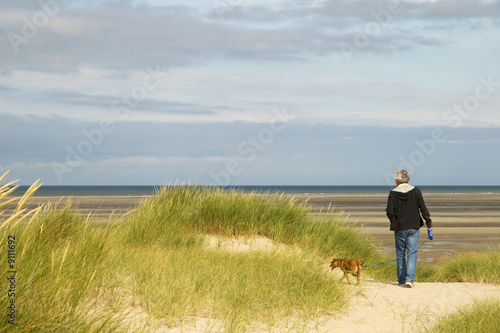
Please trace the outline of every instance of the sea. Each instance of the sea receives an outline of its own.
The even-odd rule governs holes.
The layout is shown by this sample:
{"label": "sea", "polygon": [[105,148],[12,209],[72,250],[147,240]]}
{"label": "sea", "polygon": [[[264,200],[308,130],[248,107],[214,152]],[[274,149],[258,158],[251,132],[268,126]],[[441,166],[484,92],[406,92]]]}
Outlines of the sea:
{"label": "sea", "polygon": [[[240,190],[244,192],[269,193],[281,193],[293,195],[338,195],[347,194],[351,195],[360,194],[386,194],[395,186],[361,186],[357,185],[353,186],[344,185],[340,186],[334,185],[275,185],[256,186],[254,185],[219,186],[225,189],[233,189]],[[155,195],[162,187],[161,185],[117,186],[56,186],[44,185],[37,190],[33,196],[52,197],[87,196],[146,196]],[[500,186],[418,186],[425,195],[427,193],[432,194],[500,194]],[[30,186],[19,186],[13,193],[14,196],[22,196]]]}

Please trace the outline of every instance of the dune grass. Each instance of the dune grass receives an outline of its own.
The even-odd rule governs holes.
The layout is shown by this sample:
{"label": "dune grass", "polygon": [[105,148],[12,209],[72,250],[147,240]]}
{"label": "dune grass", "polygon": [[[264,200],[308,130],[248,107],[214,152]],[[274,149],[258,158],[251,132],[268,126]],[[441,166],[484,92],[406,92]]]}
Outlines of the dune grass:
{"label": "dune grass", "polygon": [[[359,243],[357,255],[374,255],[374,250],[355,228],[344,225],[341,217],[316,223],[311,222],[308,208],[280,195],[261,195],[217,188],[208,188],[192,186],[175,186],[164,188],[154,197],[143,202],[117,229],[122,238],[122,243],[141,250],[142,262],[151,265],[140,271],[136,270],[131,277],[133,281],[162,281],[157,284],[150,283],[134,284],[134,294],[158,318],[163,318],[168,326],[181,318],[206,312],[222,320],[228,328],[243,328],[249,320],[271,325],[293,315],[304,320],[340,310],[345,303],[346,292],[342,286],[332,280],[325,266],[327,256],[353,254],[352,242]],[[266,237],[277,243],[296,247],[299,251],[241,254],[229,254],[222,251],[208,250],[203,247],[204,236],[208,234],[229,237]],[[147,243],[154,251],[145,255],[142,250]],[[151,295],[164,295],[166,290],[169,297],[151,298]],[[144,291],[149,284],[156,292]],[[315,260],[305,259],[314,256]],[[165,249],[170,250],[166,256]]]}
{"label": "dune grass", "polygon": [[[105,276],[110,246],[108,238],[110,228],[96,229],[69,207],[59,210],[49,207],[28,224],[21,223],[3,224],[1,233],[2,243],[11,236],[16,239],[15,258],[15,292],[11,295],[5,294],[2,298],[2,305],[15,300],[16,310],[15,326],[8,322],[9,317],[2,316],[0,323],[2,329],[15,328],[21,332],[67,331],[90,332],[113,331],[118,325],[117,321],[101,327],[100,318],[106,321],[122,315],[121,311],[104,310],[98,316],[91,318],[82,306],[100,297],[106,281]],[[13,273],[2,271],[2,290],[8,289],[4,282]]]}
{"label": "dune grass", "polygon": [[496,332],[500,332],[500,300],[496,299],[490,299],[481,301],[477,300],[471,305],[459,308],[457,312],[441,317],[436,325],[426,331],[428,332],[437,333],[473,333]]}
{"label": "dune grass", "polygon": [[131,282],[131,293],[134,303],[140,304],[156,319],[166,326],[174,326],[185,318],[196,316],[218,318],[223,324],[228,331],[239,331],[258,322],[270,327],[275,325],[285,318],[298,316],[303,321],[340,310],[346,303],[344,286],[338,283],[332,283],[331,277],[315,264],[301,258],[295,254],[258,252],[237,254],[223,251],[183,249],[182,251],[156,251],[124,253],[128,263],[142,261],[141,265],[134,265],[134,267],[122,266]]}
{"label": "dune grass", "polygon": [[[92,216],[84,217],[70,204],[58,209],[54,206],[40,207],[31,211],[25,209],[24,204],[40,184],[36,183],[24,197],[18,199],[18,205],[12,216],[3,216],[4,223],[0,226],[0,248],[7,248],[9,236],[15,236],[15,268],[2,270],[0,286],[2,290],[9,290],[9,270],[15,270],[15,296],[0,294],[1,305],[5,310],[10,301],[15,300],[15,326],[9,323],[9,316],[1,316],[0,331],[35,332],[148,332],[155,328],[175,327],[195,317],[213,320],[218,328],[230,332],[243,332],[257,327],[266,330],[296,328],[325,316],[343,311],[352,289],[331,275],[328,265],[332,257],[354,257],[364,259],[366,263],[376,263],[388,260],[357,227],[346,223],[343,216],[338,214],[325,214],[325,218],[313,218],[308,207],[282,195],[276,194],[262,195],[195,186],[165,186],[151,198],[143,200],[135,210],[121,218],[112,218],[106,223],[92,223]],[[266,237],[276,245],[272,248],[238,252],[207,246],[207,235],[236,239]],[[395,266],[390,264],[366,268],[363,273],[377,279],[394,280]],[[9,201],[8,195],[12,192],[13,182],[0,187],[0,208]],[[436,278],[435,272],[429,271],[429,279],[452,279],[450,272]],[[488,265],[486,258],[480,264]]]}
{"label": "dune grass", "polygon": [[[370,261],[383,259],[367,236],[363,235],[359,229],[351,224],[347,224],[344,217],[339,214],[325,214],[324,218],[317,221],[311,219],[310,208],[304,204],[299,204],[292,198],[287,198],[280,194],[259,195],[255,193],[244,193],[239,191],[193,186],[173,186],[162,188],[155,197],[144,201],[131,215],[122,228],[123,240],[130,244],[161,244],[167,247],[200,244],[201,239],[197,239],[197,235],[214,234],[231,237],[248,236],[263,236],[280,243],[289,245],[296,244],[325,256],[335,255],[348,257],[353,256],[363,258]],[[142,223],[146,219],[149,223]]]}
{"label": "dune grass", "polygon": [[500,284],[500,252],[499,248],[489,248],[481,252],[469,252],[456,255],[449,261],[444,263],[437,273],[437,280],[448,282],[471,282],[497,284]]}
{"label": "dune grass", "polygon": [[439,262],[439,264],[428,264],[422,265],[417,268],[417,279],[422,282],[466,282],[481,283],[500,284],[500,248],[489,248],[482,251],[473,251],[456,254]]}
{"label": "dune grass", "polygon": [[[66,332],[83,332],[148,331],[155,327],[173,327],[193,316],[214,319],[225,331],[240,332],[259,325],[268,329],[285,326],[299,326],[325,315],[342,311],[346,304],[348,291],[345,285],[332,278],[327,267],[327,258],[335,254],[376,255],[372,246],[355,229],[343,224],[341,217],[311,224],[308,208],[278,195],[262,196],[218,189],[189,186],[165,187],[152,198],[145,200],[127,217],[97,224],[92,222],[92,217],[83,217],[69,204],[61,208],[50,206],[28,211],[22,207],[38,184],[19,201],[13,216],[5,217],[0,229],[1,247],[6,248],[9,236],[15,236],[15,293],[12,297],[4,293],[1,298],[3,306],[15,301],[15,327],[5,315],[0,320],[0,331],[37,332],[43,331]],[[230,237],[267,237],[286,248],[236,253],[206,246],[205,237],[209,234]],[[1,290],[9,290],[9,270],[2,270]],[[9,195],[13,184],[9,182],[0,192]],[[358,242],[361,253],[354,253],[351,242]]]}

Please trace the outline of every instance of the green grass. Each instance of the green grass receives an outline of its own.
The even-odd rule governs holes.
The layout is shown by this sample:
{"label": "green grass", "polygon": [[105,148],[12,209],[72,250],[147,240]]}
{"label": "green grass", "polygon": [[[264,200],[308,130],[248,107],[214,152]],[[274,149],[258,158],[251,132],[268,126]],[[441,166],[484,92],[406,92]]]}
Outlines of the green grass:
{"label": "green grass", "polygon": [[451,282],[472,282],[498,284],[500,283],[500,250],[497,248],[491,248],[481,252],[471,252],[458,255],[448,262],[445,262],[442,268],[437,272],[437,278],[442,281]]}
{"label": "green grass", "polygon": [[[457,254],[441,262],[437,265],[424,265],[417,268],[417,279],[422,282],[455,282],[486,283],[498,285],[500,282],[500,252],[498,248],[488,248],[481,252],[470,252]],[[425,331],[435,333],[467,333],[500,332],[500,300],[496,299],[486,300],[487,301],[476,300],[472,305],[459,308],[457,312],[438,318],[438,323]]]}
{"label": "green grass", "polygon": [[[28,198],[22,198],[14,217],[7,217],[0,229],[1,245],[4,249],[10,234],[16,237],[15,267],[17,271],[15,297],[4,294],[1,299],[4,307],[14,298],[16,303],[16,327],[9,324],[7,315],[0,318],[0,331],[13,330],[20,332],[91,332],[146,331],[154,327],[178,325],[192,316],[216,319],[224,330],[238,332],[257,326],[270,329],[284,325],[299,326],[325,315],[342,311],[346,305],[348,289],[332,277],[325,265],[330,256],[371,254],[374,249],[355,229],[344,224],[341,217],[312,223],[308,207],[276,195],[265,196],[191,186],[164,187],[155,197],[144,201],[132,212],[125,217],[98,224],[82,216],[70,204],[61,208],[50,206],[28,212],[21,206]],[[209,234],[225,237],[267,237],[284,246],[275,249],[235,253],[218,248],[206,248],[205,237]],[[8,270],[3,270],[0,283],[3,291],[8,289]],[[360,253],[353,252],[350,242],[359,242]]]}
{"label": "green grass", "polygon": [[[13,227],[6,226],[2,230],[2,240],[8,239],[9,234],[16,237],[16,284],[15,299],[17,311],[17,329],[22,332],[63,331],[74,327],[77,332],[95,332],[102,331],[96,318],[90,318],[82,305],[100,296],[106,281],[103,273],[106,272],[110,248],[109,240],[110,228],[94,228],[68,207],[60,211],[55,211],[49,208],[29,225],[19,224]],[[10,326],[3,315],[0,327],[5,329]],[[8,273],[3,271],[2,282]],[[121,312],[117,311],[112,316],[119,316]],[[2,283],[2,290],[6,290],[6,286]],[[112,324],[106,327],[114,328]],[[3,301],[7,301],[4,295]]]}
{"label": "green grass", "polygon": [[[144,201],[117,229],[122,238],[122,244],[139,249],[142,254],[146,245],[154,250],[136,261],[151,265],[133,273],[132,280],[145,282],[135,284],[134,294],[158,318],[163,318],[167,325],[171,325],[181,318],[207,312],[224,322],[228,329],[246,327],[248,321],[256,321],[270,325],[292,316],[298,316],[304,320],[340,310],[345,302],[345,290],[332,280],[323,264],[335,253],[339,255],[354,255],[350,244],[358,241],[360,251],[356,255],[370,254],[374,250],[355,228],[346,226],[340,217],[315,223],[311,221],[308,207],[296,203],[279,195],[266,195],[248,194],[233,190],[227,191],[217,188],[176,186],[163,188],[154,198]],[[234,254],[204,249],[203,242],[206,234],[228,237],[250,237],[264,236],[278,243],[301,248],[303,252]],[[147,290],[144,286],[151,286],[155,291]],[[163,295],[152,299],[147,295]],[[156,285],[148,281],[159,280]]]}
{"label": "green grass", "polygon": [[475,301],[472,305],[460,308],[454,313],[440,318],[438,323],[426,331],[434,333],[472,333],[495,332],[500,332],[500,300],[496,299],[492,299],[484,301]]}
{"label": "green grass", "polygon": [[[305,206],[296,204],[291,200],[281,200],[277,195],[259,196],[255,193],[245,194],[234,190],[228,191],[217,188],[208,188],[193,186],[174,186],[162,188],[153,199],[144,201],[141,205],[127,221],[126,232],[127,241],[136,243],[153,242],[169,246],[176,246],[184,244],[186,235],[201,234],[216,234],[228,236],[262,235],[284,243],[293,243],[296,239],[307,218],[308,210]],[[143,223],[144,218],[148,220],[148,224]],[[190,245],[193,239],[186,244]]]}
{"label": "green grass", "polygon": [[346,223],[344,217],[338,214],[326,214],[323,219],[313,220],[310,213],[310,208],[304,204],[299,204],[294,200],[278,194],[261,195],[217,188],[208,188],[193,186],[163,187],[154,198],[144,201],[125,222],[121,231],[126,244],[160,244],[167,247],[194,246],[202,241],[197,235],[214,234],[230,237],[249,236],[263,236],[280,243],[289,245],[297,244],[326,258],[331,256],[364,258],[366,262],[377,262],[386,258],[380,255],[370,240],[356,226]]}
{"label": "green grass", "polygon": [[256,321],[271,326],[284,318],[296,316],[306,320],[337,311],[346,304],[344,285],[332,282],[331,277],[317,265],[294,254],[257,252],[238,254],[214,250],[189,250],[166,252],[160,251],[126,253],[128,263],[141,261],[142,265],[131,267],[124,266],[120,268],[130,271],[128,275],[132,282],[131,293],[135,301],[147,308],[151,315],[169,326],[174,325],[181,319],[202,314],[223,320],[227,328],[244,328]]}
{"label": "green grass", "polygon": [[439,262],[438,265],[423,265],[418,267],[417,272],[417,279],[422,282],[468,282],[481,283],[500,284],[500,248],[487,248],[480,252],[471,252],[459,253]]}
{"label": "green grass", "polygon": [[[229,332],[297,328],[326,316],[344,311],[352,288],[332,276],[327,266],[332,257],[352,257],[364,259],[366,264],[383,262],[390,259],[380,254],[372,241],[355,226],[346,223],[342,215],[330,213],[319,219],[315,218],[307,206],[279,194],[262,195],[195,186],[171,186],[162,188],[154,197],[143,200],[136,209],[123,217],[113,217],[106,223],[94,223],[91,217],[83,217],[69,204],[61,208],[51,206],[29,211],[22,206],[39,185],[35,185],[26,197],[21,198],[12,216],[3,217],[5,222],[0,226],[0,248],[6,249],[9,236],[16,236],[16,294],[14,298],[1,293],[1,305],[5,310],[11,299],[16,301],[16,327],[9,324],[7,315],[0,318],[0,331],[33,332],[146,332],[158,327],[175,327],[194,317],[216,320],[218,327]],[[498,284],[498,277],[479,275],[499,257],[497,253],[480,260],[477,268],[451,260],[445,273],[428,268],[423,270],[428,280],[455,281],[454,276]],[[273,249],[236,252],[205,245],[208,234],[224,239],[267,237],[276,245]],[[395,280],[395,263],[365,268],[362,276],[389,281]],[[11,183],[0,188],[0,209],[9,199]],[[4,269],[0,278],[0,290],[9,290],[8,270]]]}
{"label": "green grass", "polygon": [[[279,243],[299,246],[305,250],[313,252],[322,260],[327,262],[333,257],[361,258],[367,263],[377,263],[389,260],[387,256],[380,254],[371,240],[356,226],[347,222],[340,213],[325,214],[323,218],[313,219],[310,208],[280,194],[259,195],[255,193],[244,193],[239,191],[191,186],[163,187],[154,198],[144,201],[129,217],[124,224],[121,233],[126,244],[159,244],[166,247],[199,246],[203,241],[203,234],[215,234],[230,237],[248,236],[246,237],[263,236]],[[394,278],[395,264],[370,267],[365,270],[369,273],[384,279]]]}

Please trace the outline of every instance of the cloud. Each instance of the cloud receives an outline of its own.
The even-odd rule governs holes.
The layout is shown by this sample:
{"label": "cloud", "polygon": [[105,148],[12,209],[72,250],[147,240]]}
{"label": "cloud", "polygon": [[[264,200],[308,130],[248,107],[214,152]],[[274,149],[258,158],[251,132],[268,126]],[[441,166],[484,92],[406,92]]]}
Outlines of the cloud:
{"label": "cloud", "polygon": [[432,2],[428,1],[408,3],[403,4],[409,7],[409,12],[414,18],[429,20],[454,20],[472,18],[486,18],[499,19],[499,14],[500,4],[496,1],[464,1],[443,0]]}
{"label": "cloud", "polygon": [[17,90],[9,86],[0,84],[0,91],[7,91],[11,92]]}
{"label": "cloud", "polygon": [[[64,176],[64,183],[124,183],[132,173],[139,183],[157,183],[166,178],[193,178],[210,181],[210,172],[227,172],[228,163],[237,162],[243,170],[230,178],[233,183],[257,183],[261,182],[348,183],[353,179],[370,183],[417,148],[415,141],[429,139],[432,127],[444,129],[448,138],[435,147],[444,154],[425,155],[422,173],[436,161],[451,167],[463,164],[463,155],[470,156],[469,165],[485,151],[498,149],[496,130],[500,125],[496,112],[499,99],[496,69],[500,10],[498,1],[405,1],[399,2],[299,0],[169,1],[168,5],[158,0],[96,1],[25,0],[0,3],[0,139],[9,143],[2,148],[2,165],[34,176],[38,171],[52,183],[60,183],[52,168],[53,162],[63,164],[76,152],[81,158],[79,166]],[[276,106],[284,107],[295,117],[282,132],[274,133],[268,144],[251,147],[247,144],[265,130]],[[155,68],[162,80],[146,81],[149,68]],[[478,86],[485,78],[493,82],[482,87]],[[110,122],[106,131],[101,128],[106,121]]]}
{"label": "cloud", "polygon": [[[135,183],[160,184],[177,179],[203,182],[228,181],[232,184],[272,184],[273,180],[282,184],[380,184],[384,182],[384,173],[397,168],[404,161],[412,161],[418,177],[433,177],[431,170],[436,167],[447,169],[471,167],[484,157],[491,162],[482,167],[488,175],[500,161],[489,153],[499,147],[498,130],[494,128],[441,128],[443,140],[436,141],[432,134],[435,129],[413,127],[399,128],[364,126],[344,126],[321,124],[290,123],[281,131],[270,134],[263,130],[270,127],[268,123],[235,122],[229,123],[133,123],[129,122],[115,123],[114,130],[99,137],[92,122],[77,122],[65,118],[23,117],[1,113],[0,140],[13,143],[2,148],[2,170],[11,169],[13,178],[28,174],[43,179],[44,184],[77,184],[81,182],[91,184],[130,184],[131,174]],[[452,172],[441,183],[453,183]],[[239,170],[227,178],[228,170]],[[67,169],[54,169],[54,163]],[[24,134],[17,134],[22,125]],[[62,170],[58,176],[55,170]],[[471,179],[479,179],[477,175]]]}
{"label": "cloud", "polygon": [[[127,102],[130,98],[107,95],[95,95],[87,94],[77,91],[61,88],[51,88],[43,91],[46,98],[52,102],[58,103],[69,106],[90,106],[109,109],[113,106],[126,106]],[[163,101],[150,98],[141,98],[140,101],[132,102],[128,102],[138,106],[133,108],[142,111],[158,112],[163,114],[167,113],[182,114],[213,114],[214,112],[204,106],[193,103],[187,103],[168,101]]]}
{"label": "cloud", "polygon": [[[358,33],[379,23],[380,32],[371,38],[370,47],[360,51],[387,53],[410,49],[419,45],[440,45],[445,42],[439,37],[427,34],[408,25],[396,29],[393,24],[410,19],[433,24],[434,19],[447,20],[469,18],[498,19],[498,4],[440,1],[433,3],[401,3],[397,13],[384,16],[388,5],[380,6],[374,2],[358,1],[324,2],[319,6],[301,5],[297,2],[286,3],[278,10],[262,5],[245,6],[240,2],[224,15],[224,19],[217,19],[216,9],[204,17],[195,7],[165,6],[161,7],[135,6],[120,1],[91,7],[74,8],[64,3],[50,12],[42,6],[18,7],[3,4],[3,17],[10,20],[0,20],[1,44],[2,70],[23,69],[38,71],[75,72],[81,65],[99,68],[120,69],[125,67],[139,69],[152,64],[161,64],[166,68],[203,64],[219,58],[250,60],[262,59],[277,60],[304,60],[310,55],[340,54],[341,43],[352,43]],[[251,26],[240,22],[268,22]]]}
{"label": "cloud", "polygon": [[2,172],[6,172],[10,170],[20,169],[24,169],[26,166],[27,165],[23,162],[14,162],[12,163],[4,166],[0,166],[0,171]]}

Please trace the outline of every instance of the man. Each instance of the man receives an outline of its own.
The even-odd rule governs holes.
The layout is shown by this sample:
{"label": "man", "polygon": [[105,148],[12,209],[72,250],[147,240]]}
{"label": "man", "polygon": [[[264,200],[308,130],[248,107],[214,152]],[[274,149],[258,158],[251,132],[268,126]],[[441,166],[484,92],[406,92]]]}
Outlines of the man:
{"label": "man", "polygon": [[409,180],[409,176],[406,170],[396,171],[395,180],[397,187],[390,191],[387,204],[386,211],[388,217],[390,221],[390,230],[394,231],[395,239],[398,283],[401,287],[412,288],[415,277],[417,258],[417,250],[420,232],[419,230],[423,225],[423,219],[425,219],[427,227],[432,229],[432,223],[429,212],[426,206],[420,188],[408,184]]}

